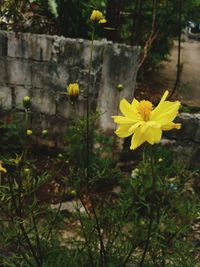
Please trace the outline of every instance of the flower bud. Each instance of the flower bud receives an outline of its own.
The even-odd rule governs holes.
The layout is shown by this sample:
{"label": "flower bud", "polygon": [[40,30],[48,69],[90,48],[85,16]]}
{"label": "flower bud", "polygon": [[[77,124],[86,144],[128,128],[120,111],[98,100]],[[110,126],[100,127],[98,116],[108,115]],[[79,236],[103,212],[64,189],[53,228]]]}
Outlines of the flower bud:
{"label": "flower bud", "polygon": [[63,154],[61,153],[59,153],[58,156],[58,158],[63,158]]}
{"label": "flower bud", "polygon": [[120,93],[124,88],[122,84],[118,84],[117,87],[117,89]]}
{"label": "flower bud", "polygon": [[31,172],[31,170],[30,169],[26,167],[26,168],[23,169],[23,173],[25,176],[29,176]]}
{"label": "flower bud", "polygon": [[23,106],[25,109],[29,109],[31,106],[31,101],[29,96],[25,96],[23,99]]}
{"label": "flower bud", "polygon": [[98,10],[93,10],[91,15],[90,18],[91,21],[96,22],[102,24],[107,22],[102,13],[103,12],[101,12]]}
{"label": "flower bud", "polygon": [[79,87],[78,83],[73,83],[69,84],[69,85],[67,89],[67,93],[70,97],[70,99],[73,103],[74,102],[77,100],[80,93]]}
{"label": "flower bud", "polygon": [[42,132],[42,135],[45,137],[49,136],[48,135],[48,130],[44,129]]}
{"label": "flower bud", "polygon": [[31,129],[27,129],[27,132],[26,132],[28,136],[31,136],[33,132],[32,131]]}

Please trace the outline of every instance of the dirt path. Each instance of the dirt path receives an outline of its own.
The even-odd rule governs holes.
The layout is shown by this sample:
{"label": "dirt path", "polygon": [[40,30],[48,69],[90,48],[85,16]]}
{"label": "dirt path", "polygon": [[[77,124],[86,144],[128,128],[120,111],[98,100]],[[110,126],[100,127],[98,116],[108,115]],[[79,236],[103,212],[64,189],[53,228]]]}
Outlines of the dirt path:
{"label": "dirt path", "polygon": [[[181,48],[181,59],[182,69],[179,87],[178,89],[178,93],[180,100],[185,103],[200,107],[200,42],[198,41],[188,39],[182,43]],[[163,68],[160,73],[163,78],[168,81],[170,87],[173,87],[176,75],[177,55],[178,48],[177,47],[177,42],[175,42],[171,52],[171,56],[170,56],[168,61],[163,64]]]}
{"label": "dirt path", "polygon": [[[177,92],[175,97],[180,99],[182,103],[198,107],[200,107],[200,41],[192,40],[187,38],[181,45],[181,62],[182,68],[180,82]],[[176,41],[175,41],[171,51],[171,55],[168,58],[161,66],[156,74],[152,77],[147,77],[146,82],[151,92],[155,91],[159,92],[160,95],[162,90],[163,91],[167,89],[171,90],[174,86],[175,81],[176,77],[177,61],[178,45]]]}

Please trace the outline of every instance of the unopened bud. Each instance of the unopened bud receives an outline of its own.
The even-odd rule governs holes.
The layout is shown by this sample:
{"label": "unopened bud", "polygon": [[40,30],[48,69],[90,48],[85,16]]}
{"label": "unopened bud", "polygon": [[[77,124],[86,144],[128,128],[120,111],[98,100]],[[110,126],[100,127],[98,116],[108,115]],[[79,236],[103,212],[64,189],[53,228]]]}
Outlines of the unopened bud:
{"label": "unopened bud", "polygon": [[120,93],[124,88],[122,84],[118,84],[117,87],[117,89]]}
{"label": "unopened bud", "polygon": [[23,106],[25,109],[29,109],[31,106],[31,101],[29,96],[25,96],[23,99]]}

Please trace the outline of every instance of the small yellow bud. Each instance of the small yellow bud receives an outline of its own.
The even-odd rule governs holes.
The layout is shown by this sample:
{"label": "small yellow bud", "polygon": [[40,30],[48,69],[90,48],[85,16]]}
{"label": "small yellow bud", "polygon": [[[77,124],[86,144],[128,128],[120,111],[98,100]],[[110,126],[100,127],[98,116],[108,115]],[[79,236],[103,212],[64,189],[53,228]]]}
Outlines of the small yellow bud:
{"label": "small yellow bud", "polygon": [[70,100],[73,102],[75,102],[77,99],[80,93],[79,87],[78,83],[73,83],[69,84],[69,85],[67,89],[67,93],[70,97]]}
{"label": "small yellow bud", "polygon": [[102,13],[103,12],[101,12],[98,10],[93,10],[91,16],[90,15],[90,20],[94,22],[101,23],[102,24],[107,22]]}
{"label": "small yellow bud", "polygon": [[158,161],[158,162],[162,162],[163,160],[163,158],[159,158]]}
{"label": "small yellow bud", "polygon": [[2,166],[2,161],[0,161],[0,172],[2,172],[7,173],[7,169]]}
{"label": "small yellow bud", "polygon": [[32,130],[28,129],[26,133],[27,133],[28,136],[32,135],[33,131],[32,133]]}
{"label": "small yellow bud", "polygon": [[29,96],[25,96],[23,99],[23,106],[26,110],[27,109],[31,107],[31,101]]}

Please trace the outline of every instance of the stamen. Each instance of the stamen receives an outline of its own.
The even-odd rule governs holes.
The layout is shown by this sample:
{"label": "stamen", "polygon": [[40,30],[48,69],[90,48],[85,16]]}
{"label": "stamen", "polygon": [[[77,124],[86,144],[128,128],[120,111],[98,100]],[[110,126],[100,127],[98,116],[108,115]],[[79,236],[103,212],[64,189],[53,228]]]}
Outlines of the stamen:
{"label": "stamen", "polygon": [[149,118],[150,114],[153,109],[153,106],[151,102],[149,101],[144,100],[140,101],[138,106],[137,108],[138,112],[142,117],[146,122]]}

